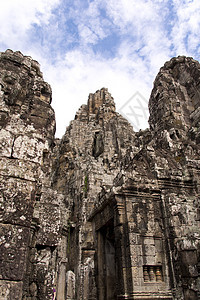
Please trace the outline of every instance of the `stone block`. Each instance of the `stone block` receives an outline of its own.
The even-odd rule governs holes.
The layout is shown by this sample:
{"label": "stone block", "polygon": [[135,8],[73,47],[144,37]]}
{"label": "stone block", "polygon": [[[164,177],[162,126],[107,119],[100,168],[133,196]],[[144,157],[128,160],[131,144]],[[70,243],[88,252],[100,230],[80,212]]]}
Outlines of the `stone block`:
{"label": "stone block", "polygon": [[1,129],[0,142],[0,156],[11,157],[13,142],[14,138],[12,134],[7,130],[3,129]]}
{"label": "stone block", "polygon": [[156,239],[154,240],[155,244],[155,249],[156,253],[159,253],[163,251],[163,243],[162,239]]}
{"label": "stone block", "polygon": [[71,270],[67,272],[66,277],[66,287],[67,285],[66,292],[66,299],[72,300],[75,299],[75,275]]}
{"label": "stone block", "polygon": [[5,223],[16,224],[24,226],[30,226],[32,218],[33,211],[34,197],[34,192],[35,184],[29,181],[26,181],[11,177],[7,179],[1,177],[0,184],[0,222]]}
{"label": "stone block", "polygon": [[0,176],[13,177],[20,179],[26,179],[24,180],[35,181],[39,176],[38,171],[38,164],[34,163],[29,161],[29,162],[22,160],[6,158],[7,157],[2,157],[0,160]]}
{"label": "stone block", "polygon": [[140,269],[137,267],[132,267],[131,270],[132,278],[133,282],[133,286],[137,286],[140,285],[139,279],[140,275],[139,277]]}
{"label": "stone block", "polygon": [[144,245],[153,245],[154,247],[155,243],[153,235],[152,237],[150,236],[148,237],[144,237],[143,241]]}
{"label": "stone block", "polygon": [[60,211],[59,207],[55,205],[48,203],[38,203],[39,219],[39,224],[40,228],[39,229],[37,238],[37,242],[39,245],[43,245],[54,246],[58,244],[58,240],[61,234],[61,228]]}
{"label": "stone block", "polygon": [[143,248],[143,255],[149,256],[147,255],[154,256],[155,256],[155,246],[150,244],[145,244]]}
{"label": "stone block", "polygon": [[164,260],[164,252],[156,252],[155,260],[157,265],[158,264],[159,265],[160,263],[161,265]]}
{"label": "stone block", "polygon": [[0,280],[0,299],[3,300],[20,300],[22,297],[22,290],[23,282],[19,282],[11,281]]}
{"label": "stone block", "polygon": [[133,233],[129,233],[129,239],[130,245],[137,245],[137,235]]}
{"label": "stone block", "polygon": [[147,256],[143,256],[143,259],[144,265],[155,265],[156,261],[156,257],[154,256],[149,255]]}
{"label": "stone block", "polygon": [[25,135],[23,136],[21,135],[15,139],[13,147],[13,151],[12,154],[14,158],[22,159],[39,163],[41,164],[42,160],[43,151],[45,147],[44,142],[43,142],[40,140],[31,136]]}
{"label": "stone block", "polygon": [[143,250],[143,249],[142,245],[137,245],[136,249],[137,253],[137,255],[144,255]]}
{"label": "stone block", "polygon": [[6,224],[0,224],[0,251],[1,255],[0,262],[0,279],[15,281],[21,281],[24,277],[24,273],[26,269],[26,261],[27,249],[29,241],[29,229],[24,227],[14,225]]}
{"label": "stone block", "polygon": [[143,258],[144,257],[140,256],[131,255],[130,258],[130,262],[131,266],[139,267],[143,266]]}

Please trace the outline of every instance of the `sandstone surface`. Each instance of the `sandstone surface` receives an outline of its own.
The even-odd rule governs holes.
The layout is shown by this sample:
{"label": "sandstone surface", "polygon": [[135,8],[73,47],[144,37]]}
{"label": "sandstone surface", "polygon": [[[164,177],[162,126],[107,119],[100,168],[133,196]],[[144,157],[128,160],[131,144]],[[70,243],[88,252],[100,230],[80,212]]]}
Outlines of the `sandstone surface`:
{"label": "sandstone surface", "polygon": [[199,200],[200,178],[200,132],[199,128],[200,114],[200,64],[192,58],[180,56],[172,59],[161,68],[155,80],[149,103],[150,116],[148,129],[135,132],[129,122],[116,112],[114,100],[105,87],[89,95],[87,105],[82,105],[61,139],[55,139],[55,118],[51,103],[51,88],[43,79],[39,64],[30,57],[25,56],[18,52],[8,50],[0,55],[0,300],[49,300],[56,296],[56,300],[169,299],[200,300],[200,211]]}

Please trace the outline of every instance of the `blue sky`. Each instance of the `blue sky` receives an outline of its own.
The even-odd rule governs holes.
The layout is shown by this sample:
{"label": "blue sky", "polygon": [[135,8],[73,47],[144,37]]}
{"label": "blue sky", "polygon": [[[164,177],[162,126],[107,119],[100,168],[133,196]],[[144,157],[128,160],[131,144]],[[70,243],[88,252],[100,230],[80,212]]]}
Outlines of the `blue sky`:
{"label": "blue sky", "polygon": [[[144,101],[143,106],[147,104],[155,77],[162,65],[173,56],[181,55],[192,56],[199,61],[200,45],[200,0],[194,0],[106,0],[33,0],[9,0],[1,2],[0,19],[1,32],[0,37],[0,51],[4,51],[9,48],[15,51],[20,50],[23,54],[28,55],[39,61],[45,80],[52,85],[53,99],[52,105],[55,110],[57,127],[57,136],[61,137],[64,133],[66,127],[73,118],[81,104],[87,103],[88,94],[106,86],[115,99],[117,110],[122,113],[134,124],[133,115],[121,109],[125,106],[137,109],[139,101]],[[148,126],[146,114],[138,113],[140,120],[135,129],[144,128]],[[134,100],[136,104],[134,108]]]}

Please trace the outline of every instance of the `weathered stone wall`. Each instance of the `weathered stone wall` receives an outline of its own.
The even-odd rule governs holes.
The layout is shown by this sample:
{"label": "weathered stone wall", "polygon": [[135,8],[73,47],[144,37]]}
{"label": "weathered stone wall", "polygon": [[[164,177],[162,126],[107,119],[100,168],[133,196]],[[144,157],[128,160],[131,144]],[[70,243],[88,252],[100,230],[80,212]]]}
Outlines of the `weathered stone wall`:
{"label": "weathered stone wall", "polygon": [[112,187],[114,179],[120,169],[120,160],[131,146],[134,140],[134,133],[129,123],[116,112],[114,102],[107,89],[104,88],[94,94],[90,94],[88,100],[88,104],[81,107],[77,113],[74,121],[72,121],[60,143],[60,146],[54,168],[53,187],[67,196],[67,200],[71,208],[71,215],[69,221],[71,227],[70,234],[70,242],[68,254],[69,262],[67,268],[75,273],[77,286],[76,293],[76,299],[97,299],[97,292],[95,274],[95,258],[94,243],[91,223],[87,221],[88,216],[94,208],[95,200],[98,194],[102,189],[106,191]]}
{"label": "weathered stone wall", "polygon": [[51,158],[54,146],[55,121],[54,112],[50,105],[51,101],[51,88],[43,79],[38,63],[31,58],[24,56],[19,52],[8,50],[0,55],[0,117],[1,123],[0,140],[0,197],[1,201],[0,220],[1,241],[0,246],[1,257],[0,262],[0,299],[51,299],[53,291],[53,287],[57,285],[56,272],[58,268],[57,247],[60,240],[61,220],[64,224],[65,217],[61,217],[66,212],[61,202],[62,196],[51,189]]}
{"label": "weathered stone wall", "polygon": [[[181,57],[177,57],[166,63],[157,76],[150,100],[150,111],[152,111],[155,103],[158,108],[153,115],[151,112],[150,126],[159,126],[155,119],[162,119],[163,129],[154,137],[153,142],[155,151],[155,170],[161,192],[162,209],[165,216],[165,230],[168,241],[168,247],[171,252],[173,283],[175,290],[175,297],[178,299],[198,299],[200,290],[199,273],[200,250],[199,197],[199,156],[200,152],[199,143],[199,106],[200,100],[199,96],[200,90],[200,67],[199,63],[191,58]],[[168,105],[162,108],[159,104],[167,101]],[[169,97],[162,96],[168,94]],[[155,93],[156,89],[160,92]]]}
{"label": "weathered stone wall", "polygon": [[157,75],[149,102],[150,117],[149,122],[151,128],[135,133],[129,123],[115,111],[114,101],[108,90],[104,88],[89,96],[88,103],[80,108],[61,140],[54,138],[55,124],[54,112],[51,107],[51,90],[49,85],[44,82],[38,63],[18,52],[7,51],[0,54],[0,179],[0,299],[47,300],[56,296],[57,300],[76,299],[94,300],[117,299],[199,299],[200,281],[200,261],[199,152],[199,124],[200,64],[191,58],[179,57],[167,62]]}
{"label": "weathered stone wall", "polygon": [[41,179],[41,167],[44,150],[49,150],[51,140],[53,140],[55,123],[54,118],[54,113],[50,107],[51,95],[51,90],[48,84],[44,82],[37,62],[28,57],[24,57],[20,52],[13,53],[10,49],[5,52],[0,54],[0,86],[1,90],[0,99],[1,131],[0,139],[1,139],[0,149],[1,163],[0,173],[1,179],[0,183],[1,187],[1,246],[1,259],[0,263],[2,292],[1,297],[7,299],[21,299],[22,295],[22,289],[28,254],[28,247],[30,242],[31,232],[31,227],[35,198],[37,187]]}

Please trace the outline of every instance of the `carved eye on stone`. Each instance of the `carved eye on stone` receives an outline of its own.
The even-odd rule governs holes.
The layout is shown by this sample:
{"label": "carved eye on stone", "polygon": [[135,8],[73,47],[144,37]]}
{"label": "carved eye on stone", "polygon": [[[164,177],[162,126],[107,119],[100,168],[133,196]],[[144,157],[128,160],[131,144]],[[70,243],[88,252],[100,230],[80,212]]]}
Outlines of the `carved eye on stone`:
{"label": "carved eye on stone", "polygon": [[49,92],[47,88],[46,87],[42,87],[41,92],[42,95],[45,96],[49,96],[50,93]]}
{"label": "carved eye on stone", "polygon": [[51,97],[51,90],[47,87],[49,86],[43,86],[40,91],[41,93],[40,97],[41,99],[42,100],[48,103],[51,103],[52,98]]}
{"label": "carved eye on stone", "polygon": [[10,85],[13,85],[15,82],[16,80],[17,79],[12,76],[5,76],[3,80],[4,80],[4,82]]}

